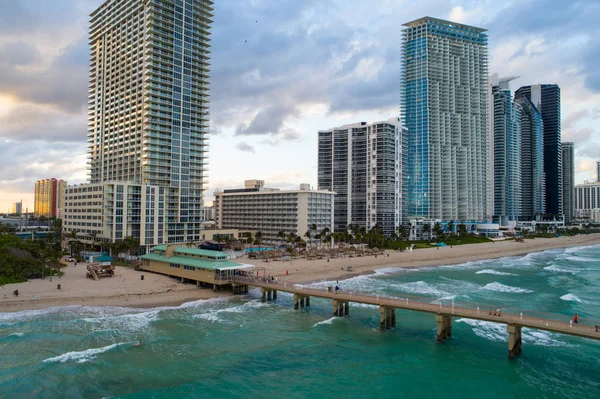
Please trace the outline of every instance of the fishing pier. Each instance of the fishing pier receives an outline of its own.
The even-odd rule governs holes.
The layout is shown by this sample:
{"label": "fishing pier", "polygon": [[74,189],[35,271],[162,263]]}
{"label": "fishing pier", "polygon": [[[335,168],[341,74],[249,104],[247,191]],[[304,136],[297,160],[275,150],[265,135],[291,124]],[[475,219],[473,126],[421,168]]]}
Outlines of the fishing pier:
{"label": "fishing pier", "polygon": [[310,297],[317,297],[331,300],[333,307],[333,315],[340,317],[350,315],[349,306],[352,302],[378,306],[381,331],[397,327],[396,309],[400,309],[430,313],[435,315],[437,326],[437,342],[443,342],[452,336],[452,319],[456,317],[487,321],[506,324],[508,335],[508,354],[511,359],[522,353],[522,339],[521,331],[524,327],[592,339],[600,341],[600,329],[595,325],[577,324],[551,319],[528,316],[521,313],[509,313],[499,310],[472,308],[413,300],[383,297],[322,289],[309,288],[288,282],[283,283],[257,278],[235,276],[230,279],[232,283],[254,286],[260,288],[263,301],[277,299],[277,291],[287,292],[293,295],[294,309],[298,309],[310,306]]}

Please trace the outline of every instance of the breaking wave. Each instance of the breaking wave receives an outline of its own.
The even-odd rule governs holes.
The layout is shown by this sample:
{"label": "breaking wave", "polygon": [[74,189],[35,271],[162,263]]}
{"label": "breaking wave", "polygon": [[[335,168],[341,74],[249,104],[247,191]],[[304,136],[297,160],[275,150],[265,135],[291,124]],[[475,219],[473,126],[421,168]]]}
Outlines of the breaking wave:
{"label": "breaking wave", "polygon": [[492,282],[483,287],[483,289],[492,291],[510,293],[529,293],[534,292],[531,290],[505,285],[498,282]]}
{"label": "breaking wave", "polygon": [[123,343],[119,343],[99,348],[92,348],[82,351],[78,351],[70,352],[54,357],[43,360],[43,363],[64,363],[70,361],[74,361],[78,363],[82,363],[87,362],[94,359],[99,355],[106,352],[110,351],[118,347],[129,345],[134,345],[130,342],[125,342]]}

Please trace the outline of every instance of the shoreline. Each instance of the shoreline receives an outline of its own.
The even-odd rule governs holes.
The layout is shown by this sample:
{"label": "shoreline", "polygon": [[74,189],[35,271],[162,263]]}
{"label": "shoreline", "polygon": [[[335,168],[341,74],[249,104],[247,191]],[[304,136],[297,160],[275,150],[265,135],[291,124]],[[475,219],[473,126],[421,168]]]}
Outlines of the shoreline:
{"label": "shoreline", "polygon": [[[64,269],[65,275],[60,279],[31,280],[25,283],[11,284],[0,287],[0,314],[30,310],[79,305],[84,306],[140,308],[151,308],[169,306],[176,307],[188,302],[217,298],[226,298],[234,296],[228,291],[214,292],[210,289],[197,288],[194,284],[182,284],[175,278],[121,267],[117,267],[114,278],[104,278],[99,281],[94,281],[85,277],[85,265],[69,265]],[[244,257],[237,260],[242,263],[263,267],[266,276],[278,276],[280,280],[301,284],[348,279],[363,275],[371,275],[382,269],[407,269],[435,267],[524,255],[551,250],[600,244],[600,233],[573,237],[539,238],[521,243],[510,241],[501,241],[493,243],[471,244],[451,247],[419,249],[412,252],[386,251],[383,255],[352,258],[342,258],[313,260],[297,259],[290,261],[265,262]],[[14,289],[19,289],[21,295],[17,298],[12,295]],[[344,268],[352,264],[353,272]],[[58,290],[56,284],[61,284],[62,288]],[[146,280],[139,279],[143,273]]]}

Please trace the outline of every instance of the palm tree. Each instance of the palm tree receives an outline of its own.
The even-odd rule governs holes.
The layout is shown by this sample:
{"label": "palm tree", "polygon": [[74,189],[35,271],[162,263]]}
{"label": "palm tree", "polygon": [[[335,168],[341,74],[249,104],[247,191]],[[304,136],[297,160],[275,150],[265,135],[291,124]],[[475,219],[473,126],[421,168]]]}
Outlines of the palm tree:
{"label": "palm tree", "polygon": [[309,229],[304,235],[304,237],[308,238],[308,239],[310,243],[310,247],[312,248],[312,242],[311,229]]}
{"label": "palm tree", "polygon": [[458,232],[460,236],[466,236],[468,232],[467,230],[467,226],[464,224],[462,223],[458,225]]}
{"label": "palm tree", "polygon": [[124,246],[127,250],[130,256],[138,255],[139,254],[140,244],[139,240],[135,238],[132,236],[127,236],[123,241]]}
{"label": "palm tree", "polygon": [[449,232],[451,235],[454,234],[454,221],[452,220],[450,220],[447,226],[447,228]]}
{"label": "palm tree", "polygon": [[[423,228],[422,229],[423,235],[428,237],[429,240],[431,237],[431,225],[429,224],[423,224]],[[438,225],[437,223],[436,225]],[[434,229],[435,231],[435,228]]]}
{"label": "palm tree", "polygon": [[406,238],[406,230],[404,226],[403,225],[399,225],[396,230],[397,230],[397,236],[402,240]]}
{"label": "palm tree", "polygon": [[95,232],[90,233],[91,239],[92,239],[92,243],[91,246],[92,250],[95,250],[95,246],[96,242],[97,232],[93,231]]}
{"label": "palm tree", "polygon": [[277,235],[279,235],[277,236],[281,239],[282,245],[286,240],[286,234],[284,230],[280,230]]}
{"label": "palm tree", "polygon": [[261,231],[257,231],[255,235],[254,245],[259,245],[262,241],[262,233]]}
{"label": "palm tree", "polygon": [[252,245],[253,243],[253,237],[251,232],[249,232],[248,234],[247,232],[246,239],[246,243]]}

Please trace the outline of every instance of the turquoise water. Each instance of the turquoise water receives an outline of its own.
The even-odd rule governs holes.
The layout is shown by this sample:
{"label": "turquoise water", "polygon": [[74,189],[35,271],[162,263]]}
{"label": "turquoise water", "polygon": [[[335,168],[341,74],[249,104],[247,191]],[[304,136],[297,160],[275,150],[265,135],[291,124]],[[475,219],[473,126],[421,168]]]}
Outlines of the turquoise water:
{"label": "turquoise water", "polygon": [[270,250],[274,250],[276,248],[272,247],[253,247],[249,248],[246,248],[245,251],[246,253],[253,252],[258,252]]}
{"label": "turquoise water", "polygon": [[[397,311],[398,328],[380,333],[377,308],[351,303],[349,318],[331,318],[332,307],[329,301],[313,299],[309,310],[294,311],[291,296],[281,293],[277,302],[261,303],[256,291],[242,297],[192,302],[178,307],[143,309],[71,307],[0,314],[0,397],[17,398],[180,398],[239,397],[274,398],[337,398],[494,397],[553,398],[577,397],[600,398],[600,342],[534,330],[523,330],[523,353],[517,360],[507,360],[507,336],[504,325],[459,319],[453,321],[453,337],[442,345],[435,342],[434,316],[406,311]],[[553,313],[567,320],[577,311],[583,322],[600,318],[600,245],[563,250],[553,250],[525,256],[411,271],[383,270],[372,276],[362,276],[339,283],[344,290],[377,294],[475,304],[509,310],[515,308]],[[145,345],[132,347],[140,339]]]}

